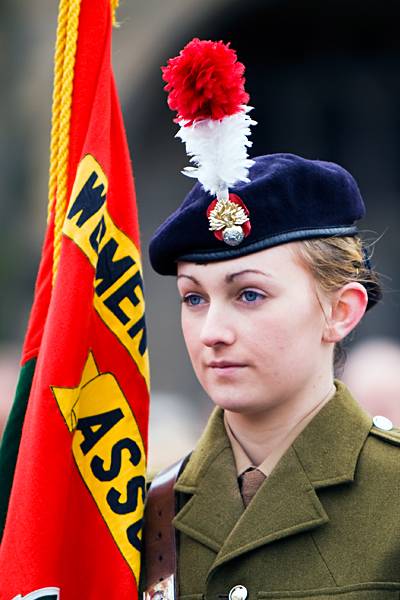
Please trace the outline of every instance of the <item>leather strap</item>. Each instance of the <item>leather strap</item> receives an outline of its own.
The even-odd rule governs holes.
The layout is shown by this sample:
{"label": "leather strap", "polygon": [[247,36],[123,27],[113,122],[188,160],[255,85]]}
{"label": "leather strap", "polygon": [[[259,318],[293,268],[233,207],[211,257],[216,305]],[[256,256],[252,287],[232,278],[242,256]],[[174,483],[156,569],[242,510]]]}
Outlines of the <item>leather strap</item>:
{"label": "leather strap", "polygon": [[148,590],[174,575],[175,598],[178,598],[176,571],[177,565],[176,540],[175,532],[172,523],[176,511],[174,485],[186,459],[184,458],[156,476],[151,485],[149,490],[145,508],[144,541],[144,565],[146,576],[146,589]]}

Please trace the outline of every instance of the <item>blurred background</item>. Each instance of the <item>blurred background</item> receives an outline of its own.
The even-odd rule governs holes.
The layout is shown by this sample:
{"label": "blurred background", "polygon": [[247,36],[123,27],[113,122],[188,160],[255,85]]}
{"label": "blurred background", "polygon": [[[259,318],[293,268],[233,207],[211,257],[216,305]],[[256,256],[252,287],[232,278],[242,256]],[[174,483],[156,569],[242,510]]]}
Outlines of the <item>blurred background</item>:
{"label": "blurred background", "polygon": [[[384,301],[368,315],[348,344],[349,351],[377,341],[352,380],[363,381],[367,374],[376,373],[378,391],[388,377],[382,365],[393,364],[394,403],[400,404],[400,354],[396,354],[400,340],[400,101],[400,6],[397,0],[201,0],[121,0],[118,16],[121,28],[114,31],[114,64],[133,162],[142,235],[153,396],[150,447],[152,468],[158,468],[156,444],[162,444],[164,461],[170,462],[191,448],[211,408],[191,370],[180,334],[178,298],[174,278],[162,278],[152,273],[147,260],[147,245],[153,230],[180,202],[193,183],[179,173],[187,163],[183,144],[173,138],[177,129],[167,105],[159,68],[193,37],[230,41],[246,67],[247,89],[258,125],[253,130],[253,155],[283,151],[338,162],[354,173],[367,204],[369,214],[363,225],[366,240],[380,239],[374,247],[373,263],[382,276],[385,293]],[[58,3],[53,1],[2,0],[0,7],[0,172],[0,433],[13,396],[19,368],[19,354],[27,322],[46,221],[47,199],[48,149],[50,130],[53,58]],[[391,359],[380,361],[388,347]]]}

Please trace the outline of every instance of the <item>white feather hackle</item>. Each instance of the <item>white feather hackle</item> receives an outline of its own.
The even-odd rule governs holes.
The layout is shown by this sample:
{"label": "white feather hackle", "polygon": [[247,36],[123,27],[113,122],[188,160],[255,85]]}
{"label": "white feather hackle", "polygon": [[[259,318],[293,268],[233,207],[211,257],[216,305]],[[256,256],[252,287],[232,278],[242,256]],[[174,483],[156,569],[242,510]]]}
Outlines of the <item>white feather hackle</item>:
{"label": "white feather hackle", "polygon": [[185,143],[187,153],[193,166],[187,167],[181,172],[190,177],[197,178],[207,192],[213,195],[224,195],[224,190],[235,185],[239,181],[248,182],[248,170],[255,162],[248,158],[247,148],[251,147],[252,143],[248,138],[250,134],[250,126],[257,124],[248,114],[252,107],[244,106],[242,111],[219,120],[205,119],[188,126],[181,120],[179,132],[175,135]]}

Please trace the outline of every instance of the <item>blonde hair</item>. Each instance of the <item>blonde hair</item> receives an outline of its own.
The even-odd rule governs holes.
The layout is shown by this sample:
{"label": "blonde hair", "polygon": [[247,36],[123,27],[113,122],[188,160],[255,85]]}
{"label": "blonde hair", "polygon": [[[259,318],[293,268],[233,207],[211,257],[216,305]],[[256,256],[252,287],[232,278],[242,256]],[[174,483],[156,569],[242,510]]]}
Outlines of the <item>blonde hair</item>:
{"label": "blonde hair", "polygon": [[362,284],[367,288],[379,286],[379,279],[377,275],[369,266],[367,257],[360,237],[334,237],[311,239],[300,242],[299,247],[300,255],[314,276],[322,290],[328,293],[335,291],[352,281],[356,281]]}
{"label": "blonde hair", "polygon": [[[370,267],[367,251],[364,247],[361,239],[357,237],[337,237],[319,238],[301,241],[298,245],[298,250],[300,258],[313,275],[319,288],[327,294],[337,291],[347,283],[356,281],[364,285],[368,293],[371,304],[377,302],[381,297],[381,288],[378,275]],[[335,345],[334,356],[334,363],[335,373],[340,372],[343,368],[346,356],[343,346],[339,343]]]}

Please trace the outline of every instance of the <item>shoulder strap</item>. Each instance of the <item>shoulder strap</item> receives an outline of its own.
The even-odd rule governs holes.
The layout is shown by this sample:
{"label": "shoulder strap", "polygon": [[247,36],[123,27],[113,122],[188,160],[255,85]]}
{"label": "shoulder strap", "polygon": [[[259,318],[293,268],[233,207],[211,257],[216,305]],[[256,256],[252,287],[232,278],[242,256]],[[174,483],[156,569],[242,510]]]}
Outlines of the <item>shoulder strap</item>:
{"label": "shoulder strap", "polygon": [[145,508],[144,525],[144,554],[143,558],[146,577],[146,586],[145,597],[149,600],[153,598],[157,600],[167,599],[172,600],[178,597],[177,588],[176,572],[177,564],[175,531],[172,524],[176,509],[175,502],[174,485],[188,457],[185,457],[156,476],[153,481],[149,490]]}
{"label": "shoulder strap", "polygon": [[373,425],[370,431],[370,433],[391,443],[395,445],[400,446],[400,429],[394,428],[388,431],[379,428]]}

